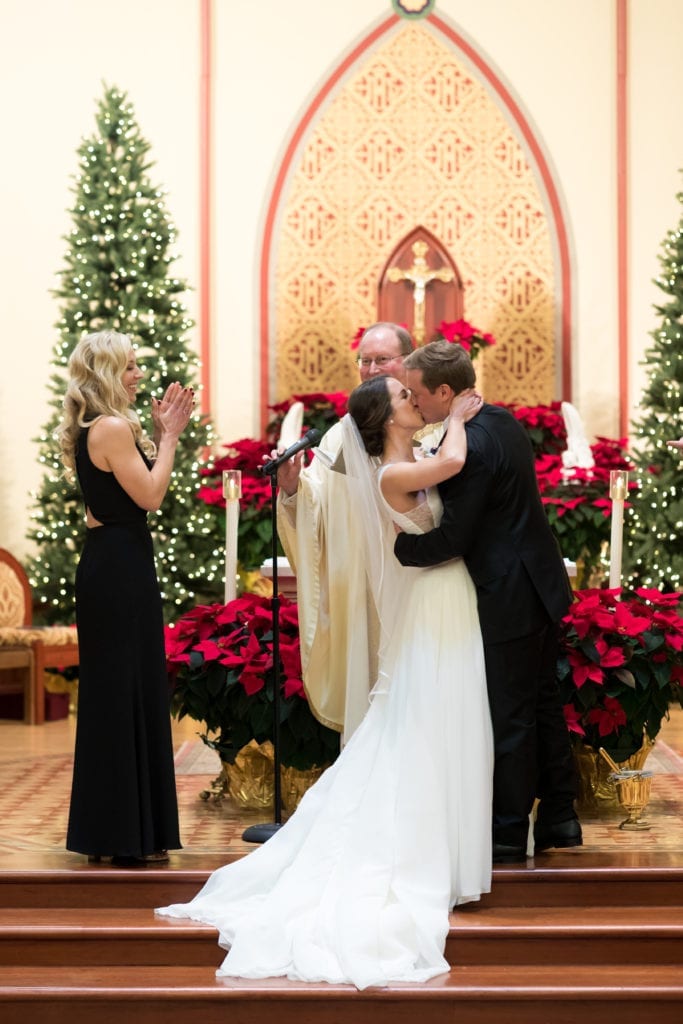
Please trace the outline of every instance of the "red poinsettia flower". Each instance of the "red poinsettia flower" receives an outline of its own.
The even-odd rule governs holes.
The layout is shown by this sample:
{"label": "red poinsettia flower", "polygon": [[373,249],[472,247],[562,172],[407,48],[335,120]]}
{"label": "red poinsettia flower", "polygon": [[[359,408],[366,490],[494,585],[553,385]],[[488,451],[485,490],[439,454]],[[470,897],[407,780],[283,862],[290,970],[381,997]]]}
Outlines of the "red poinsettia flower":
{"label": "red poinsettia flower", "polygon": [[252,478],[243,476],[241,483],[242,495],[240,501],[240,509],[254,508],[258,510],[270,504],[271,494],[271,489],[269,479],[265,478]]}
{"label": "red poinsettia flower", "polygon": [[665,644],[673,649],[674,651],[679,652],[683,651],[683,636],[679,634],[667,632],[665,635]]}
{"label": "red poinsettia flower", "polygon": [[251,612],[254,604],[254,595],[249,594],[245,594],[234,599],[227,604],[222,606],[218,606],[215,616],[215,620],[218,625],[223,625],[237,621],[245,621]]}
{"label": "red poinsettia flower", "polygon": [[297,696],[305,699],[305,691],[301,677],[302,673],[299,639],[297,639],[290,643],[280,642],[280,655],[283,669],[286,679],[284,690],[286,697]]}
{"label": "red poinsettia flower", "polygon": [[283,669],[287,675],[300,676],[301,672],[300,644],[298,638],[289,642],[281,640],[279,647],[281,660]]}
{"label": "red poinsettia flower", "polygon": [[634,591],[635,595],[641,600],[652,603],[656,607],[666,607],[677,608],[681,601],[681,594],[676,592],[668,593],[664,593],[653,588],[640,587]]}
{"label": "red poinsettia flower", "polygon": [[596,613],[595,625],[600,628],[609,629],[629,637],[638,637],[650,626],[650,618],[633,612],[627,602],[618,601],[612,613],[604,612]]}
{"label": "red poinsettia flower", "polygon": [[272,654],[263,651],[256,635],[250,632],[247,644],[240,649],[240,655],[244,661],[244,668],[239,677],[239,681],[249,695],[256,693],[265,686],[265,673],[272,665]]}
{"label": "red poinsettia flower", "polygon": [[592,501],[593,508],[594,507],[600,511],[605,519],[611,519],[613,502],[608,498],[597,498]]}
{"label": "red poinsettia flower", "polygon": [[437,332],[442,338],[450,343],[459,344],[467,351],[474,355],[479,349],[495,345],[495,340],[491,334],[483,332],[464,319],[452,322],[441,321],[437,328]]}
{"label": "red poinsettia flower", "polygon": [[193,650],[197,651],[203,655],[205,662],[217,661],[221,659],[223,652],[222,648],[213,639],[205,639],[194,645]]}
{"label": "red poinsettia flower", "polygon": [[204,484],[200,487],[196,493],[196,497],[201,501],[208,505],[225,506],[225,500],[222,488],[222,484],[217,484],[212,486]]}
{"label": "red poinsettia flower", "polygon": [[584,495],[580,495],[573,498],[565,499],[561,504],[561,508],[558,508],[558,516],[560,517],[569,512],[574,510],[584,503],[587,499]]}
{"label": "red poinsettia flower", "polygon": [[348,392],[335,392],[327,394],[327,397],[332,407],[334,414],[337,418],[341,418],[347,413],[348,399]]}
{"label": "red poinsettia flower", "polygon": [[604,677],[604,673],[599,666],[585,657],[582,653],[570,649],[568,656],[569,662],[571,666],[575,685],[579,690],[589,679],[595,683],[602,684]]}
{"label": "red poinsettia flower", "polygon": [[281,629],[285,629],[289,628],[293,633],[298,633],[298,606],[294,601],[280,604],[279,624]]}
{"label": "red poinsettia flower", "polygon": [[187,646],[186,639],[179,635],[179,630],[171,626],[164,626],[166,656],[169,667],[176,666],[182,664],[189,664],[190,659],[190,655],[187,651]]}
{"label": "red poinsettia flower", "polygon": [[612,668],[622,666],[625,662],[625,657],[623,649],[617,646],[610,646],[604,638],[600,638],[595,640],[595,646],[597,651],[600,656],[600,666],[604,668]]}
{"label": "red poinsettia flower", "polygon": [[513,415],[528,428],[542,428],[557,438],[566,441],[566,429],[561,411],[561,403],[554,402],[549,406],[544,405],[531,407],[523,406],[511,406]]}
{"label": "red poinsettia flower", "polygon": [[586,732],[581,724],[581,714],[573,704],[570,703],[563,706],[563,713],[568,730],[584,737]]}
{"label": "red poinsettia flower", "polygon": [[250,670],[246,670],[240,675],[239,680],[245,692],[249,696],[253,696],[265,688],[265,680],[263,675]]}
{"label": "red poinsettia flower", "polygon": [[603,707],[591,709],[586,716],[588,722],[597,726],[600,737],[605,737],[615,732],[620,727],[626,724],[627,718],[624,710],[616,699],[611,697],[605,696]]}
{"label": "red poinsettia flower", "polygon": [[183,629],[185,624],[191,628],[186,630],[185,635],[190,636],[190,629],[192,629],[197,640],[203,640],[212,635],[215,631],[216,615],[218,611],[222,606],[218,604],[212,605],[198,606],[185,616],[178,625],[178,629]]}
{"label": "red poinsettia flower", "polygon": [[287,678],[284,684],[284,693],[286,698],[290,698],[295,696],[301,698],[306,699],[306,696],[302,680],[294,678]]}
{"label": "red poinsettia flower", "polygon": [[548,453],[544,453],[536,458],[535,465],[536,474],[541,494],[550,489],[559,487],[563,482],[562,462],[560,456]]}

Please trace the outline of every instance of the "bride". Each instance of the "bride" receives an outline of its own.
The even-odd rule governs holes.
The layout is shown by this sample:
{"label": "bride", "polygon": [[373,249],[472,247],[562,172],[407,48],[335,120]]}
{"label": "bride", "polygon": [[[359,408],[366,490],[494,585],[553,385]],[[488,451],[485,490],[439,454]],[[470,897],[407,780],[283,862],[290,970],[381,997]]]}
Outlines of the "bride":
{"label": "bride", "polygon": [[216,870],[192,902],[159,908],[157,914],[202,921],[218,928],[220,946],[230,950],[217,975],[247,978],[278,976],[313,982],[352,983],[361,989],[397,981],[423,981],[450,969],[444,955],[450,909],[491,890],[491,801],[493,752],[475,588],[461,559],[428,569],[401,567],[392,554],[396,529],[423,533],[438,524],[442,512],[435,485],[462,469],[466,454],[464,422],[478,411],[482,400],[471,391],[454,398],[444,439],[435,456],[416,460],[411,437],[424,424],[408,390],[396,379],[376,376],[362,383],[349,397],[349,414],[342,420],[344,468],[357,522],[348,543],[349,557],[363,558],[380,620],[379,675],[366,716],[334,764],[305,795],[296,812],[268,842],[240,860]]}

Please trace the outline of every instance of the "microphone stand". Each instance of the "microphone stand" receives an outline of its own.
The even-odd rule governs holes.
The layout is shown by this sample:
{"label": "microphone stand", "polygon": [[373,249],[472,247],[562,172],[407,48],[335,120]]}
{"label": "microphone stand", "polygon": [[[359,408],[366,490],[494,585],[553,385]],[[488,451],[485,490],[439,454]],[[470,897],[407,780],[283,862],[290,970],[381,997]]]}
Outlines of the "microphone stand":
{"label": "microphone stand", "polygon": [[243,833],[242,837],[245,842],[264,843],[282,827],[281,789],[280,732],[280,668],[279,645],[279,618],[280,600],[278,590],[276,508],[277,495],[276,486],[278,460],[273,460],[260,471],[269,475],[271,484],[272,563],[272,574],[273,596],[272,600],[273,632],[272,648],[273,658],[273,739],[274,761],[274,822],[249,826]]}

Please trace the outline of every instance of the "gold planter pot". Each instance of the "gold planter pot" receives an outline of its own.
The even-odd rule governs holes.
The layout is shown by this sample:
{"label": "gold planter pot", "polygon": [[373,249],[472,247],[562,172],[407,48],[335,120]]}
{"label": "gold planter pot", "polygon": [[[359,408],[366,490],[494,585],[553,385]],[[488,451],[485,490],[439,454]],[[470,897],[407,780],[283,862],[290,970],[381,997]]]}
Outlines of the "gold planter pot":
{"label": "gold planter pot", "polygon": [[297,807],[305,793],[320,777],[327,766],[315,766],[309,769],[297,769],[290,766],[281,766],[281,797],[283,809],[287,814],[291,814]]}
{"label": "gold planter pot", "polygon": [[649,802],[653,772],[647,771],[627,771],[621,770],[611,776],[615,786],[619,805],[628,811],[628,816],[620,825],[620,829],[628,831],[638,831],[649,830],[650,824],[642,815]]}
{"label": "gold planter pot", "polygon": [[240,808],[259,810],[272,808],[274,795],[273,772],[273,747],[269,741],[260,745],[253,740],[239,751],[233,764],[222,762],[223,770],[227,783],[227,794]]}
{"label": "gold planter pot", "polygon": [[[623,806],[619,798],[612,769],[600,754],[589,745],[576,745],[573,750],[578,779],[578,788],[577,801],[579,812],[594,812],[604,808],[616,808]],[[644,767],[647,758],[656,742],[645,735],[641,748],[627,760],[617,763],[620,771],[640,772]]]}
{"label": "gold planter pot", "polygon": [[[274,803],[274,751],[270,740],[260,745],[253,740],[239,751],[233,764],[222,762],[221,774],[213,781],[210,788],[199,793],[202,799],[221,800],[228,796],[241,809],[272,811]],[[320,777],[326,766],[315,766],[310,769],[303,770],[281,765],[281,798],[283,811],[289,815],[295,810],[307,789]]]}

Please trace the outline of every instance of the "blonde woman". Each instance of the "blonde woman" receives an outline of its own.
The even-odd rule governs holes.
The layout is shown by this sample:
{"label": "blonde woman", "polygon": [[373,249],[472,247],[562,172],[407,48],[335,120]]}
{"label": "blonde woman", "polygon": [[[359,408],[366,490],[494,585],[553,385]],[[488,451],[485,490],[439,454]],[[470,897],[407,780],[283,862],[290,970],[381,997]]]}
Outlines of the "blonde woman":
{"label": "blonde woman", "polygon": [[193,411],[193,391],[172,383],[162,400],[153,400],[154,441],[146,437],[133,407],[142,375],[130,338],[110,330],[84,336],[72,352],[60,434],[63,461],[68,474],[77,475],[85,506],[87,536],[76,573],[76,611],[80,652],[79,702],[67,849],[88,855],[93,862],[109,856],[118,864],[168,860],[168,849],[180,847],[164,649],[161,601],[146,513],[158,509],[169,485],[178,440]]}

